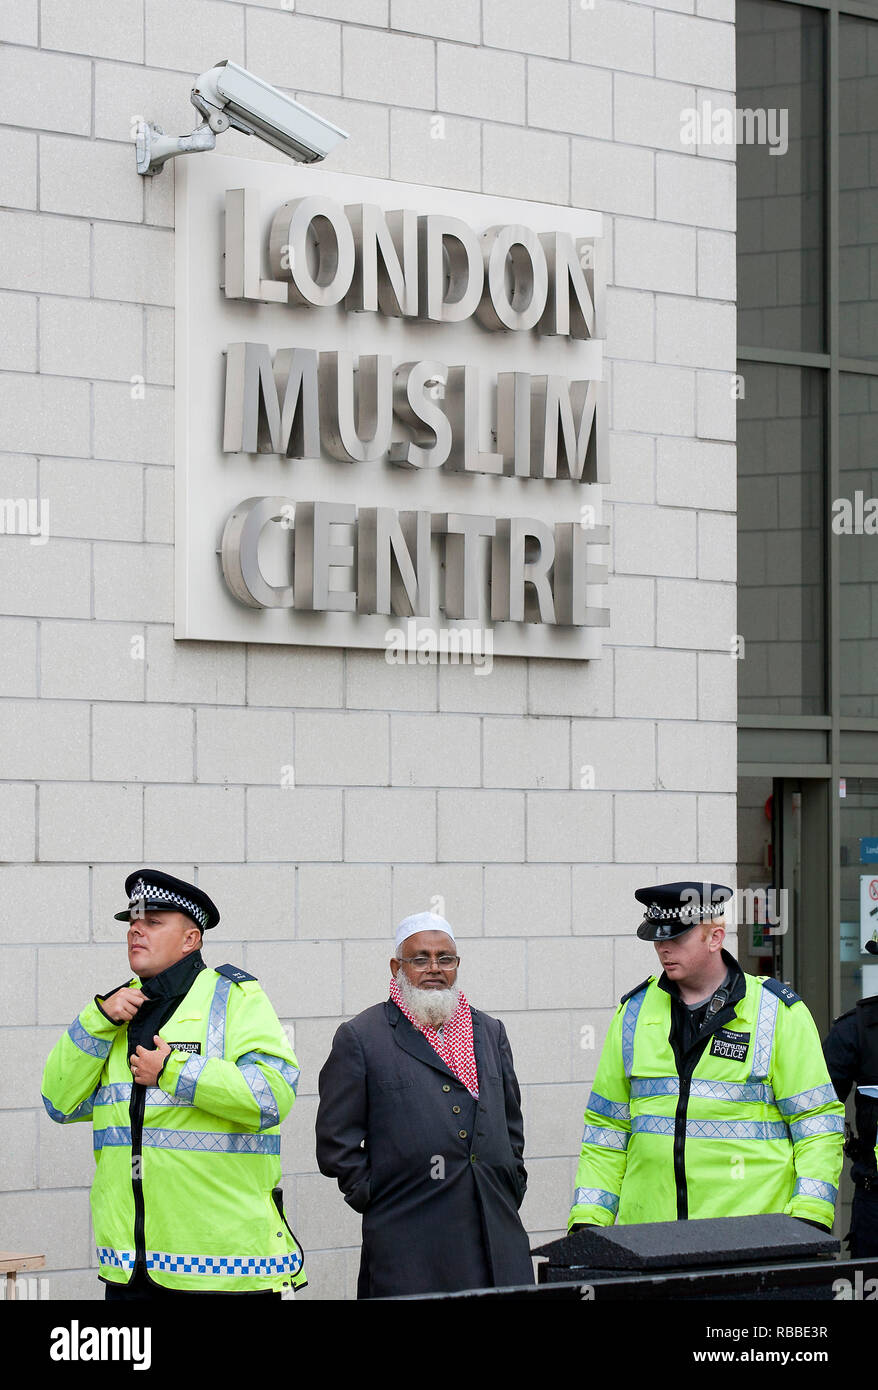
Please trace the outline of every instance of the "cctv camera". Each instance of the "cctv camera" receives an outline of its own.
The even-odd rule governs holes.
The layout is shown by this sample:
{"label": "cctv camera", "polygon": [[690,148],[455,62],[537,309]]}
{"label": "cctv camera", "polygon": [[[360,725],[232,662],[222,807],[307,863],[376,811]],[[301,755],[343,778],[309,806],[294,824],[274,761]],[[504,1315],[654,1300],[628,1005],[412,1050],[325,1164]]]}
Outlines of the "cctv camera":
{"label": "cctv camera", "polygon": [[182,153],[215,148],[216,135],[231,127],[258,137],[297,161],[310,163],[323,159],[347,133],[235,63],[224,60],[198,78],[191,92],[191,102],[205,119],[189,137],[165,137],[160,128],[150,123],[141,123],[136,138],[138,173],[152,175],[160,171],[166,160]]}

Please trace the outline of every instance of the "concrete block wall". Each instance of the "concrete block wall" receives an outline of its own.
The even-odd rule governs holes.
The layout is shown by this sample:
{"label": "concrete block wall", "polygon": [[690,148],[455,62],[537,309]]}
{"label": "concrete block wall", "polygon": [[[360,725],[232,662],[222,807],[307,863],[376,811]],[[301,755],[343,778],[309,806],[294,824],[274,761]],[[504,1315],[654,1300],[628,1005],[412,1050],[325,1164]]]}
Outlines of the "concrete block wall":
{"label": "concrete block wall", "polygon": [[[473,1003],[504,1018],[523,1090],[530,1183],[523,1216],[535,1240],[560,1233],[566,1221],[588,1087],[617,997],[652,970],[652,950],[633,939],[635,886],[689,874],[731,881],[735,859],[734,452],[734,150],[680,142],[681,111],[706,99],[734,105],[732,0],[550,1],[271,0],[6,0],[0,12],[0,287],[4,327],[0,376],[0,497],[49,500],[51,538],[0,535],[0,983],[5,1141],[0,1166],[0,1232],[8,1248],[45,1250],[53,1297],[98,1295],[86,1197],[92,1169],[89,1126],[54,1127],[38,1104],[41,1067],[55,1038],[93,993],[119,982],[128,971],[116,911],[125,873],[144,862],[197,878],[219,902],[224,920],[207,943],[208,962],[236,961],[261,978],[294,1037],[303,1072],[298,1102],[284,1128],[285,1187],[294,1225],[307,1249],[312,1298],[353,1296],[360,1223],[316,1167],[312,1137],[318,1075],[338,1022],[385,996],[393,922],[440,899],[459,934],[463,985]],[[497,658],[490,676],[455,667],[390,667],[379,653],[173,641],[173,173],[139,179],[130,138],[140,116],[182,133],[192,128],[191,78],[222,56],[241,62],[355,133],[333,163],[358,172],[603,210],[611,258],[607,345],[611,400],[611,625],[602,659],[588,664]],[[220,149],[261,159],[282,158],[263,144],[230,133]]]}

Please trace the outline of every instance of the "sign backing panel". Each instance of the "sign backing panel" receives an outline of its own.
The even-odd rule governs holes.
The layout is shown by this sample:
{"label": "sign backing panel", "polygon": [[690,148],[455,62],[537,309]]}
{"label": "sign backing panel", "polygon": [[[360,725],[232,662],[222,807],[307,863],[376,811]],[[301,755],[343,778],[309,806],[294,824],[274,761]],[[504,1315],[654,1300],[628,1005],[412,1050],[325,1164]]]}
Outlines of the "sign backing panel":
{"label": "sign backing panel", "polygon": [[[557,374],[567,380],[603,379],[602,342],[521,331],[490,331],[474,316],[458,323],[436,323],[369,312],[353,313],[340,304],[323,308],[226,298],[222,288],[226,189],[251,189],[259,199],[264,277],[272,277],[265,254],[271,217],[285,201],[311,196],[329,197],[343,206],[360,203],[459,217],[479,236],[490,227],[522,224],[536,232],[567,231],[576,241],[602,237],[602,215],[585,210],[336,173],[331,170],[209,154],[176,160],[176,337],[175,378],[176,590],[175,637],[188,639],[386,648],[388,630],[474,626],[443,615],[410,620],[392,615],[248,607],[235,598],[224,581],[219,551],[225,521],[244,499],[259,496],[496,517],[533,517],[549,524],[581,522],[584,506],[600,525],[602,486],[564,478],[527,478],[436,469],[403,469],[387,461],[347,463],[330,457],[296,459],[268,453],[223,453],[225,354],[230,342],[267,343],[272,354],[285,347],[392,357],[393,365],[426,359],[480,369],[480,449],[495,453],[496,379],[499,372],[525,371],[533,376]],[[545,623],[491,622],[485,609],[478,621],[492,631],[494,653],[580,659],[600,656],[601,629]],[[273,584],[289,584],[282,527],[268,527],[264,565]],[[588,604],[606,607],[606,588],[589,585]],[[603,560],[599,549],[589,559]]]}

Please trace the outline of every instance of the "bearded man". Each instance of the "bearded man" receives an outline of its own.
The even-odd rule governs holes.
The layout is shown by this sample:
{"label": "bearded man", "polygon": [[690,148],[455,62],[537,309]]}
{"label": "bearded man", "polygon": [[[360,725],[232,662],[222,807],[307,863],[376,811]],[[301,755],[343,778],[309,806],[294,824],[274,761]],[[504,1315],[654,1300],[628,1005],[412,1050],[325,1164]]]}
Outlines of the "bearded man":
{"label": "bearded man", "polygon": [[389,999],[366,1010],[336,1030],[331,1053],[319,1076],[320,1099],[316,1124],[318,1163],[322,1174],[336,1178],[347,1203],[363,1217],[358,1299],[529,1284],[534,1280],[528,1240],[518,1213],[526,1189],[520,1092],[503,1023],[472,1008],[456,983],[459,958],[451,925],[438,914],[424,912],[405,919],[397,929]]}

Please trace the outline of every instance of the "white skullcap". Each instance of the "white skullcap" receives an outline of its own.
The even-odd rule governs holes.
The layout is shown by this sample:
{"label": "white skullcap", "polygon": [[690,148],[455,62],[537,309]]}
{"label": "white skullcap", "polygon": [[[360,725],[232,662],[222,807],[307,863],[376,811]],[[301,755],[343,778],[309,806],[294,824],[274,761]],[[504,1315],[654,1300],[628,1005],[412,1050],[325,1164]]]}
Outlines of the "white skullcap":
{"label": "white skullcap", "polygon": [[432,912],[425,911],[408,916],[402,920],[396,929],[396,947],[397,951],[406,939],[422,931],[434,930],[444,932],[455,942],[454,932],[446,919]]}

